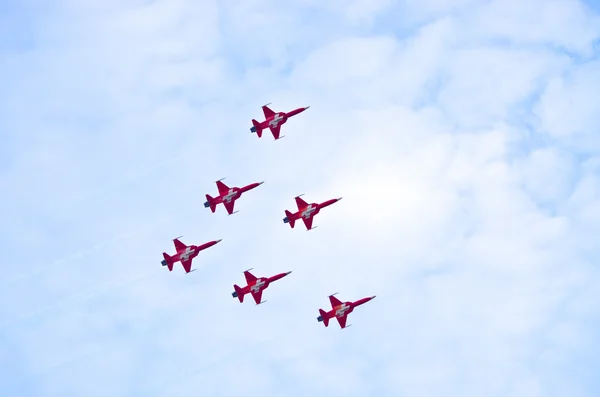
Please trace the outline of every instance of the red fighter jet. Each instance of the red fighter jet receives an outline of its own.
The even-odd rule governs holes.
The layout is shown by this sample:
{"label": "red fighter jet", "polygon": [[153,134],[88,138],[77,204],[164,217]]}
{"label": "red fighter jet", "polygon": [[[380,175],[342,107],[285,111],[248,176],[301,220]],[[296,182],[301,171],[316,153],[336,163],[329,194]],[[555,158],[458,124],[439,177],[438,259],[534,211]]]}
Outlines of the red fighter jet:
{"label": "red fighter jet", "polygon": [[275,112],[268,107],[269,104],[262,106],[262,109],[266,120],[262,122],[252,119],[253,127],[249,128],[252,133],[257,133],[258,137],[262,137],[262,133],[263,129],[268,128],[270,129],[276,141],[284,136],[280,136],[280,128],[282,124],[286,123],[287,119],[304,111],[311,106],[296,109],[289,112]]}
{"label": "red fighter jet", "polygon": [[237,199],[241,197],[242,194],[264,183],[265,182],[253,183],[242,188],[236,187],[230,188],[222,182],[225,178],[215,181],[219,192],[219,196],[214,198],[207,194],[206,195],[207,200],[204,204],[204,208],[210,208],[213,213],[216,211],[216,205],[222,202],[229,215],[239,212],[234,210],[234,204]]}
{"label": "red fighter jet", "polygon": [[326,313],[323,309],[319,309],[320,316],[316,319],[320,322],[324,322],[325,327],[328,327],[329,320],[334,317],[336,318],[341,328],[342,329],[350,326],[351,325],[346,326],[347,315],[352,312],[354,308],[367,302],[375,298],[376,296],[369,297],[358,300],[355,302],[345,302],[343,303],[335,297],[336,293],[329,296],[330,301],[332,308],[332,310]]}
{"label": "red fighter jet", "polygon": [[304,200],[300,198],[303,194],[296,197],[295,198],[296,203],[298,208],[298,212],[292,213],[286,209],[285,212],[286,216],[283,220],[284,223],[289,223],[292,229],[294,228],[296,220],[301,219],[304,223],[308,231],[315,228],[312,227],[313,217],[320,212],[321,209],[326,207],[342,199],[343,198],[332,199],[324,202],[320,204],[315,203],[307,204]]}
{"label": "red fighter jet", "polygon": [[188,246],[179,240],[183,236],[173,239],[176,251],[177,251],[175,255],[171,256],[163,252],[164,260],[160,263],[164,266],[168,266],[169,271],[173,271],[173,266],[175,262],[180,261],[185,270],[186,274],[194,271],[197,269],[191,270],[192,261],[199,253],[199,252],[212,246],[223,240],[221,239],[208,242],[198,246],[192,245]]}
{"label": "red fighter jet", "polygon": [[235,290],[232,294],[233,298],[238,298],[240,302],[243,302],[245,293],[251,293],[257,305],[267,301],[261,301],[262,296],[262,292],[268,287],[270,283],[280,279],[290,274],[291,271],[285,273],[281,273],[271,277],[267,278],[262,277],[260,278],[255,277],[254,275],[249,272],[254,269],[249,269],[244,272],[245,279],[248,285],[242,288],[237,285],[234,285],[234,290]]}

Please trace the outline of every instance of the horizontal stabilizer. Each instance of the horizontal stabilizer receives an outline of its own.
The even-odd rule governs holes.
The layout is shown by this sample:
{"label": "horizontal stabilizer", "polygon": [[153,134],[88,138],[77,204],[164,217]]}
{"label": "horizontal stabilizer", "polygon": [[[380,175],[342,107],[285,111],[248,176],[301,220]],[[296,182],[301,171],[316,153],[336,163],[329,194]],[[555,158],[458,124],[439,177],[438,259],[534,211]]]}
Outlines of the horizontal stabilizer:
{"label": "horizontal stabilizer", "polygon": [[212,213],[214,213],[216,210],[216,205],[214,202],[214,198],[208,194],[206,194],[206,200],[207,200],[204,204],[205,208],[210,208]]}
{"label": "horizontal stabilizer", "polygon": [[253,119],[252,120],[253,127],[251,128],[251,132],[255,132],[260,139],[262,136],[262,129],[261,125],[257,120]]}
{"label": "horizontal stabilizer", "polygon": [[322,321],[324,323],[325,327],[328,327],[329,321],[329,317],[328,319],[327,314],[323,309],[319,309],[320,316],[318,317],[318,321]]}
{"label": "horizontal stabilizer", "polygon": [[290,211],[286,210],[285,209],[285,214],[286,216],[283,221],[285,222],[283,223],[289,223],[291,228],[294,228],[296,219],[293,218],[293,214]]}
{"label": "horizontal stabilizer", "polygon": [[163,254],[164,260],[161,262],[162,266],[167,266],[170,272],[171,271],[173,270],[173,262],[172,257],[167,254],[168,253],[163,252]]}
{"label": "horizontal stabilizer", "polygon": [[240,303],[243,303],[244,297],[244,295],[241,288],[236,284],[234,284],[234,288],[235,292],[231,294],[234,298],[236,297],[238,298]]}

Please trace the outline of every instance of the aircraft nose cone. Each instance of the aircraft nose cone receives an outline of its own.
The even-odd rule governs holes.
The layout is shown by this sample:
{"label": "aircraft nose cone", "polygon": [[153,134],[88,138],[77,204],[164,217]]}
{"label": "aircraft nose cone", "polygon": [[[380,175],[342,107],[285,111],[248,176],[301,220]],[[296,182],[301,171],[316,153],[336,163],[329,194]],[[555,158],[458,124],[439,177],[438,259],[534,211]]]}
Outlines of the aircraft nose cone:
{"label": "aircraft nose cone", "polygon": [[222,239],[218,239],[220,240],[216,240],[216,243],[218,243],[222,241]]}
{"label": "aircraft nose cone", "polygon": [[292,273],[292,272],[293,271],[289,271],[284,274],[288,275]]}
{"label": "aircraft nose cone", "polygon": [[377,296],[372,296],[371,299],[373,299]]}
{"label": "aircraft nose cone", "polygon": [[341,197],[336,200],[339,201],[344,197]]}
{"label": "aircraft nose cone", "polygon": [[265,182],[263,181],[261,182],[259,182],[258,185],[261,185]]}
{"label": "aircraft nose cone", "polygon": [[310,108],[310,106],[306,106],[308,107],[305,107],[305,110]]}

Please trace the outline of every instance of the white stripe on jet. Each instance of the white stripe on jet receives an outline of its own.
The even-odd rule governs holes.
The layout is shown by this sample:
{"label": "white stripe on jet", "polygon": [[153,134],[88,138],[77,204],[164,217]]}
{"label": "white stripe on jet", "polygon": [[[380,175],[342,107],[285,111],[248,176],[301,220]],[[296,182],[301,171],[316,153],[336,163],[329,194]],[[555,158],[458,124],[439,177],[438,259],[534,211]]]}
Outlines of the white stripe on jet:
{"label": "white stripe on jet", "polygon": [[261,286],[262,287],[265,283],[264,280],[260,279],[256,282],[256,284],[250,288],[253,293],[255,293],[259,291]]}
{"label": "white stripe on jet", "polygon": [[223,197],[223,201],[230,202],[232,199],[236,194],[237,193],[233,190],[235,189],[229,189],[229,190],[228,194]]}
{"label": "white stripe on jet", "polygon": [[194,253],[194,250],[190,247],[186,247],[185,251],[181,254],[180,253],[180,258],[183,262],[184,261],[188,260],[190,256]]}
{"label": "white stripe on jet", "polygon": [[269,125],[274,128],[275,126],[276,128],[279,122],[279,121],[283,120],[283,117],[280,113],[276,114],[274,118],[270,121]]}
{"label": "white stripe on jet", "polygon": [[301,216],[307,219],[309,218],[313,211],[314,212],[316,209],[316,207],[312,207],[314,206],[311,204],[303,211]]}
{"label": "white stripe on jet", "polygon": [[343,303],[337,311],[336,309],[336,316],[338,317],[342,317],[346,311],[350,309],[350,307],[345,304],[347,303]]}

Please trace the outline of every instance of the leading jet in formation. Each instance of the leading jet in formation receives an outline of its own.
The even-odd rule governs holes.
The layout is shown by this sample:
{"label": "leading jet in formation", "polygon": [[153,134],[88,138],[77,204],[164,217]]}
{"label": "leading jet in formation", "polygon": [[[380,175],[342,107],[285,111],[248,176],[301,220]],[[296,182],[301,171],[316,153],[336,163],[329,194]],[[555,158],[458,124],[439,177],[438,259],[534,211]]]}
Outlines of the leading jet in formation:
{"label": "leading jet in formation", "polygon": [[292,229],[294,228],[296,220],[301,219],[304,223],[307,230],[311,230],[315,228],[312,227],[313,219],[314,216],[319,213],[321,209],[326,207],[342,199],[343,198],[331,199],[319,204],[315,203],[308,204],[304,200],[300,198],[303,195],[298,195],[295,199],[298,209],[297,213],[292,213],[286,209],[285,211],[286,217],[282,219],[284,223],[289,223]]}
{"label": "leading jet in formation", "polygon": [[269,285],[269,284],[290,274],[292,272],[281,273],[268,278],[262,277],[258,278],[251,273],[250,274],[250,269],[244,272],[247,284],[245,287],[240,287],[234,283],[234,291],[231,296],[239,298],[240,304],[244,299],[244,295],[250,293],[255,301],[257,305],[267,301],[261,301],[262,297],[262,293]]}
{"label": "leading jet in formation", "polygon": [[169,271],[172,271],[174,263],[180,261],[186,273],[189,273],[197,269],[191,270],[192,261],[199,253],[199,252],[212,246],[223,240],[221,239],[208,242],[198,246],[194,245],[187,246],[178,239],[182,236],[173,240],[176,252],[173,256],[168,255],[167,253],[163,252],[164,259],[161,264],[168,267]]}
{"label": "leading jet in formation", "polygon": [[242,194],[263,184],[265,182],[257,182],[240,188],[235,186],[231,188],[222,182],[225,178],[215,181],[220,195],[214,198],[207,194],[206,195],[207,200],[204,204],[204,208],[210,208],[213,213],[216,211],[216,205],[222,203],[229,215],[230,215],[239,211],[234,211],[234,205],[236,200],[241,197]]}
{"label": "leading jet in formation", "polygon": [[276,141],[284,136],[280,136],[280,127],[290,118],[308,109],[311,106],[296,109],[289,112],[275,112],[269,108],[268,105],[261,106],[266,120],[262,122],[252,119],[253,126],[249,129],[253,133],[257,133],[258,138],[262,137],[262,130],[268,127]]}
{"label": "leading jet in formation", "polygon": [[318,322],[323,322],[326,328],[328,325],[330,319],[335,317],[340,325],[341,329],[343,329],[351,325],[346,325],[347,315],[351,313],[354,309],[354,308],[367,302],[375,298],[376,296],[369,297],[358,300],[354,302],[345,302],[343,303],[335,297],[336,293],[329,296],[330,302],[332,307],[332,311],[326,312],[322,309],[318,309],[320,314],[317,318]]}

